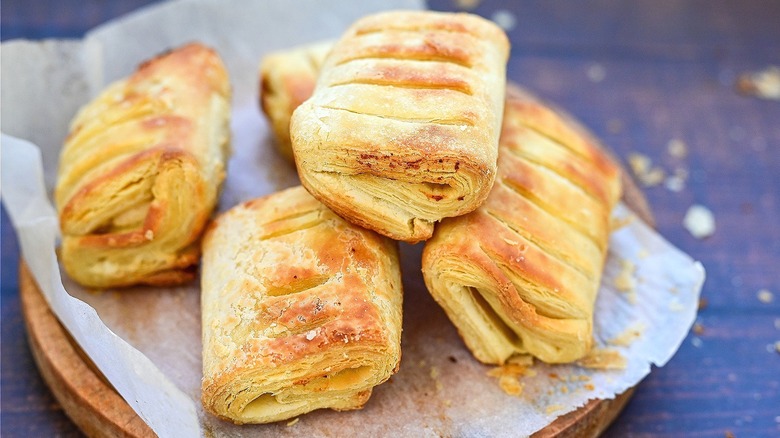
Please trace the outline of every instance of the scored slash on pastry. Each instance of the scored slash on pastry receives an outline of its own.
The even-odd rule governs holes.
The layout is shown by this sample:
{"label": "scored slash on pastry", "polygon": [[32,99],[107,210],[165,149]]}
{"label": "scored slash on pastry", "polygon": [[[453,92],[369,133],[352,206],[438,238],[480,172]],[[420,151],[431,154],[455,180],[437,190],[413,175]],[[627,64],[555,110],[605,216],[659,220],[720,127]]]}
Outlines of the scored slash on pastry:
{"label": "scored slash on pastry", "polygon": [[290,418],[316,409],[327,408],[339,410],[359,409],[368,401],[373,387],[385,381],[397,371],[400,361],[402,287],[396,242],[346,222],[299,186],[234,207],[216,220],[204,237],[202,284],[203,352],[204,371],[202,400],[205,408],[216,415],[238,423],[266,423]]}
{"label": "scored slash on pastry", "polygon": [[324,60],[313,95],[294,111],[291,122],[290,134],[298,172],[303,185],[318,199],[347,220],[397,240],[416,242],[430,238],[435,223],[445,217],[461,215],[473,210],[484,200],[495,178],[498,139],[504,102],[505,70],[509,49],[508,37],[494,24],[475,15],[426,12],[388,12],[367,17],[357,21],[336,44]]}

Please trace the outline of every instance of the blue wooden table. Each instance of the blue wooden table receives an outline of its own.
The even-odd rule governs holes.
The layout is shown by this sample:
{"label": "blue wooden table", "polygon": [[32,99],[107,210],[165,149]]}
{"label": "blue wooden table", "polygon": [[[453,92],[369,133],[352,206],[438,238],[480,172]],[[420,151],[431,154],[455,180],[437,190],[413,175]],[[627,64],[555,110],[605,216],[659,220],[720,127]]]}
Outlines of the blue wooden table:
{"label": "blue wooden table", "polygon": [[[738,93],[734,86],[740,74],[780,63],[780,1],[675,0],[647,1],[477,1],[429,0],[430,8],[446,10],[469,8],[506,26],[513,45],[508,77],[572,112],[606,142],[624,162],[635,152],[645,155],[670,176],[682,169],[687,175],[683,187],[660,184],[644,188],[661,234],[703,263],[708,272],[698,324],[668,365],[656,370],[640,385],[627,408],[606,434],[610,436],[780,436],[780,262],[780,101],[763,100]],[[81,434],[62,412],[37,373],[28,348],[19,308],[17,271],[19,252],[14,233],[4,209],[2,213],[2,324],[0,434],[4,437],[77,436]],[[78,37],[93,26],[153,1],[2,0],[2,39],[21,38]],[[685,212],[693,204],[705,205],[715,214],[716,232],[707,239],[695,239],[682,225]],[[669,152],[669,143],[686,145],[685,157]]]}

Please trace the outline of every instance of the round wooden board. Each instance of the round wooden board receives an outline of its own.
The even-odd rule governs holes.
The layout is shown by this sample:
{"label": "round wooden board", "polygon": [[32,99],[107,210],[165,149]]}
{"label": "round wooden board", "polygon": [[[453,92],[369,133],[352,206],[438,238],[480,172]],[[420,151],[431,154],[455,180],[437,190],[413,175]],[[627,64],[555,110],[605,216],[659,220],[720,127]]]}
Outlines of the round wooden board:
{"label": "round wooden board", "polygon": [[[44,379],[67,414],[86,435],[92,437],[155,437],[154,433],[119,395],[85,355],[53,314],[23,260],[20,264],[19,280],[21,305],[30,344],[35,361]],[[633,393],[633,388],[611,400],[593,400],[579,409],[562,416],[542,430],[536,433],[533,437],[595,437],[602,433],[619,414]],[[644,196],[635,184],[623,171],[624,202],[649,224],[653,224],[653,219]]]}

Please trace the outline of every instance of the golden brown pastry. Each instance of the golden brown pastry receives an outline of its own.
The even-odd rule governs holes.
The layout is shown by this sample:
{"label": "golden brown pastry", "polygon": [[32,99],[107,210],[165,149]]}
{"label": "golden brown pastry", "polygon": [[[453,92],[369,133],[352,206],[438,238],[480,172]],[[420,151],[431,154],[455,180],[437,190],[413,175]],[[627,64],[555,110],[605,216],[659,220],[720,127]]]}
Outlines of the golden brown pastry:
{"label": "golden brown pastry", "polygon": [[473,15],[430,12],[388,12],[366,17],[356,22],[336,44],[326,59],[312,97],[294,111],[290,130],[296,163],[302,183],[313,195],[347,220],[398,240],[414,242],[430,238],[435,222],[445,217],[462,215],[476,208],[487,196],[495,177],[498,140],[504,99],[505,69],[509,48],[507,36],[493,23]]}
{"label": "golden brown pastry", "polygon": [[125,286],[134,284],[171,285],[194,279],[194,269],[199,257],[199,238],[217,199],[229,150],[229,113],[230,88],[225,68],[215,51],[198,44],[190,44],[161,55],[142,64],[132,76],[111,85],[76,115],[61,153],[58,178],[55,195],[62,234],[61,260],[67,273],[82,285],[93,287]]}
{"label": "golden brown pastry", "polygon": [[276,145],[279,151],[289,160],[293,160],[293,155],[290,137],[290,119],[294,110],[307,99],[311,96],[323,62],[333,45],[333,41],[327,41],[272,53],[263,58],[260,67],[260,105],[271,126],[276,139]]}
{"label": "golden brown pastry", "polygon": [[402,288],[396,243],[373,232],[348,224],[299,186],[237,206],[219,217],[204,237],[202,276],[203,368],[202,403],[209,412],[237,423],[266,423],[285,419],[320,408],[341,410],[358,409],[368,400],[373,387],[385,381],[398,369],[400,358]]}
{"label": "golden brown pastry", "polygon": [[495,185],[485,203],[469,215],[444,220],[424,247],[422,266],[426,285],[435,299],[444,309],[477,359],[485,363],[502,364],[514,353],[528,353],[548,363],[571,362],[585,355],[591,347],[593,307],[606,256],[611,212],[620,195],[619,170],[606,154],[576,125],[516,88],[509,85],[499,153],[498,174]]}

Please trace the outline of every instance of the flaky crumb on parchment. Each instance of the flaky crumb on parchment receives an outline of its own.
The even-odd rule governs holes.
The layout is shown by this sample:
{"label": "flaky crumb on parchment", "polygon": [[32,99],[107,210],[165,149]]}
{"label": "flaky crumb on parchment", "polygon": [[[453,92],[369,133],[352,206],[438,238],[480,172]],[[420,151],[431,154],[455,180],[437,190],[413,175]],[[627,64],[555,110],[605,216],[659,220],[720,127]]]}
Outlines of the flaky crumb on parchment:
{"label": "flaky crumb on parchment", "polygon": [[430,373],[429,374],[431,378],[435,383],[435,387],[437,391],[438,392],[439,392],[443,389],[443,385],[441,381],[439,380],[440,372],[439,368],[434,366],[433,365],[430,369]]}
{"label": "flaky crumb on parchment", "polygon": [[685,305],[681,302],[679,298],[675,297],[674,296],[669,303],[668,308],[671,311],[676,312],[680,312],[686,309]]}
{"label": "flaky crumb on parchment", "polygon": [[613,284],[616,290],[625,294],[629,303],[634,304],[636,303],[636,277],[635,279],[636,265],[631,260],[625,259],[620,260],[621,269],[614,279]]}
{"label": "flaky crumb on parchment", "polygon": [[563,409],[563,406],[555,404],[556,405],[551,405],[546,408],[546,413],[549,414],[553,413],[559,410]]}
{"label": "flaky crumb on parchment", "polygon": [[527,376],[532,377],[536,375],[536,371],[530,368],[533,366],[533,357],[529,355],[517,355],[512,357],[503,365],[490,369],[487,373],[488,376],[497,378],[499,387],[508,395],[521,396],[524,386],[520,379],[522,377]]}
{"label": "flaky crumb on parchment", "polygon": [[643,322],[638,322],[628,327],[620,334],[614,338],[608,341],[609,344],[619,346],[628,346],[641,337],[646,327]]}
{"label": "flaky crumb on parchment", "polygon": [[621,265],[621,269],[614,281],[614,285],[617,290],[621,292],[627,292],[632,291],[635,287],[635,281],[634,276],[636,269],[636,265],[630,260],[626,259],[622,259],[620,263]]}
{"label": "flaky crumb on parchment", "polygon": [[606,370],[611,369],[625,369],[627,365],[626,359],[619,351],[610,349],[594,348],[583,358],[577,361],[576,364],[584,368]]}
{"label": "flaky crumb on parchment", "polygon": [[622,228],[631,224],[636,218],[635,216],[611,216],[610,227],[613,232],[614,231]]}
{"label": "flaky crumb on parchment", "polygon": [[519,381],[517,377],[506,375],[504,375],[499,378],[499,386],[506,394],[510,395],[517,396],[521,395],[524,387],[523,383]]}

